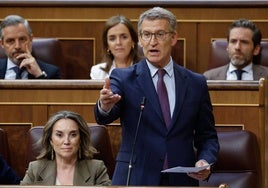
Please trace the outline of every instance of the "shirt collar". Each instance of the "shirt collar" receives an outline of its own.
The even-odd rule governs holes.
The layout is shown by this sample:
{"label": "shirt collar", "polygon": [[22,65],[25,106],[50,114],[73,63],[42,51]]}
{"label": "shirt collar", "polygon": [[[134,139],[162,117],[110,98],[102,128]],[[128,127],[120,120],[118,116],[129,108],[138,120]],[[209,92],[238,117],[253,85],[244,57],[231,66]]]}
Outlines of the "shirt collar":
{"label": "shirt collar", "polygon": [[14,64],[8,57],[7,64],[7,70],[12,69],[18,65]]}
{"label": "shirt collar", "polygon": [[[251,62],[250,64],[243,68],[242,70],[243,70],[249,73],[250,71],[251,73],[253,65]],[[229,72],[232,72],[237,69],[232,63],[230,63],[229,68]]]}
{"label": "shirt collar", "polygon": [[[163,69],[165,69],[166,72],[169,77],[172,77],[173,73],[173,61],[172,57],[170,57],[170,61],[169,62]],[[154,77],[156,74],[159,68],[154,66],[146,59],[146,62],[148,66],[150,71],[151,77]]]}

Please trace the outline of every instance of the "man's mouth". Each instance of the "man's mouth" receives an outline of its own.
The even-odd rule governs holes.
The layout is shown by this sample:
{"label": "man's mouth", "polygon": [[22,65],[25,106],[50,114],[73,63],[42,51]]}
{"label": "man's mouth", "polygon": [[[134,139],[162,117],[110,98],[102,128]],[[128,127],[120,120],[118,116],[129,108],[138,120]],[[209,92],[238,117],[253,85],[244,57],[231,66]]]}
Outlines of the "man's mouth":
{"label": "man's mouth", "polygon": [[150,51],[149,49],[149,53],[156,54],[154,53],[159,53],[159,50],[155,49],[151,49]]}

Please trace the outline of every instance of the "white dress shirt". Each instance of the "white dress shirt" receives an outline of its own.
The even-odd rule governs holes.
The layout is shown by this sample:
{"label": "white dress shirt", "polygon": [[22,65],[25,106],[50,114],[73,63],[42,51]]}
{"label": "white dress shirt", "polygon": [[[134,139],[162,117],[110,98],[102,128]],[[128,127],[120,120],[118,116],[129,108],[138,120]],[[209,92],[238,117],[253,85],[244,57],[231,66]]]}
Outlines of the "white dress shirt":
{"label": "white dress shirt", "polygon": [[[175,94],[175,82],[173,66],[173,61],[171,57],[170,60],[170,61],[164,68],[166,72],[166,73],[164,76],[164,80],[167,90],[169,100],[171,116],[172,117],[175,106],[176,99]],[[157,75],[158,68],[154,66],[150,63],[149,63],[147,59],[146,60],[147,64],[149,68],[155,88],[157,88],[158,74]]]}
{"label": "white dress shirt", "polygon": [[[7,67],[5,75],[5,79],[10,80],[15,80],[16,78],[16,73],[14,69],[14,67],[18,66],[15,64],[8,58],[7,63]],[[28,79],[28,73],[25,69],[25,71],[23,71],[21,75],[21,79]]]}
{"label": "white dress shirt", "polygon": [[[241,80],[253,80],[253,72],[252,68],[253,66],[251,62],[250,64],[243,68],[242,70],[246,71],[244,73],[243,71],[242,78]],[[232,63],[230,63],[229,68],[227,71],[226,80],[237,80],[237,77],[235,72],[233,71],[237,69]]]}

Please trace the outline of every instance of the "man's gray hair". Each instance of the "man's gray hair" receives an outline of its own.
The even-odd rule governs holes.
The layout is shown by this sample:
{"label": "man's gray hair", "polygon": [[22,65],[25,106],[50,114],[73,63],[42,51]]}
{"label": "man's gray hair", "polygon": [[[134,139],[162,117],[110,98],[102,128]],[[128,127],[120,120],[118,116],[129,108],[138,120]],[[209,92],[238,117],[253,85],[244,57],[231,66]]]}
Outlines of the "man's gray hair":
{"label": "man's gray hair", "polygon": [[175,15],[171,12],[163,8],[159,7],[155,7],[153,8],[148,10],[141,14],[139,18],[138,25],[138,33],[141,34],[141,26],[144,20],[149,20],[164,19],[168,21],[170,25],[170,30],[171,32],[175,32],[177,27],[177,21]]}
{"label": "man's gray hair", "polygon": [[3,30],[5,27],[12,26],[16,25],[21,23],[22,25],[23,23],[26,28],[29,35],[33,34],[32,33],[32,30],[27,20],[17,15],[10,15],[6,17],[5,17],[1,24],[0,25],[0,37],[2,40],[4,36],[3,35]]}

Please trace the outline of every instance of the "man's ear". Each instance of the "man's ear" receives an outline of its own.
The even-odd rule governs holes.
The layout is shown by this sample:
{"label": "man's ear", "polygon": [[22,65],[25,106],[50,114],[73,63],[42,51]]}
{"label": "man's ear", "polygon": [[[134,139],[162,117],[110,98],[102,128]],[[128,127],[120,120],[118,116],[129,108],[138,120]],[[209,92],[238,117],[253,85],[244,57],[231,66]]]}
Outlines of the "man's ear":
{"label": "man's ear", "polygon": [[179,34],[175,31],[173,35],[172,36],[172,46],[175,46],[177,42],[178,35]]}
{"label": "man's ear", "polygon": [[255,56],[259,54],[261,50],[261,46],[260,45],[256,45],[253,51],[253,55]]}
{"label": "man's ear", "polygon": [[139,39],[138,46],[143,47],[142,43],[140,41]]}
{"label": "man's ear", "polygon": [[1,38],[0,43],[1,47],[4,48],[3,46],[3,42]]}
{"label": "man's ear", "polygon": [[30,34],[30,39],[31,43],[34,37],[34,35],[32,34]]}

